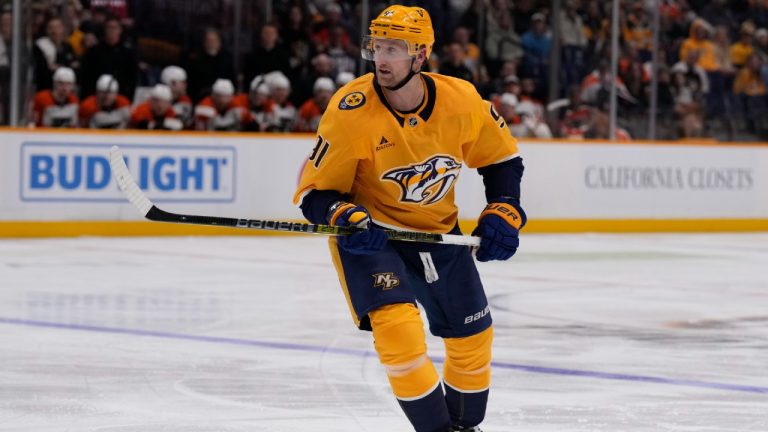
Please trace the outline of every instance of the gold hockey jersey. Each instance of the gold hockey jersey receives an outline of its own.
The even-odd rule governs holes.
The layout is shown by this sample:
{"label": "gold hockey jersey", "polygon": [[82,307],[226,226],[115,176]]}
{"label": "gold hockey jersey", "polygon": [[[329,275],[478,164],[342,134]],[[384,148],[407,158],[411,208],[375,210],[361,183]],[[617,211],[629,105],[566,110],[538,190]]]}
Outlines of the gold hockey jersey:
{"label": "gold hockey jersey", "polygon": [[481,99],[471,83],[438,74],[422,73],[420,77],[426,90],[424,100],[419,108],[409,113],[399,112],[389,105],[373,74],[367,74],[350,82],[336,92],[320,122],[315,146],[306,163],[293,202],[299,205],[304,196],[312,190],[334,190],[351,195],[351,201],[368,209],[375,224],[390,228],[445,233],[450,231],[457,223],[458,209],[454,202],[454,185],[458,179],[461,167],[478,168],[509,160],[518,156],[517,144],[503,120],[489,103]]}

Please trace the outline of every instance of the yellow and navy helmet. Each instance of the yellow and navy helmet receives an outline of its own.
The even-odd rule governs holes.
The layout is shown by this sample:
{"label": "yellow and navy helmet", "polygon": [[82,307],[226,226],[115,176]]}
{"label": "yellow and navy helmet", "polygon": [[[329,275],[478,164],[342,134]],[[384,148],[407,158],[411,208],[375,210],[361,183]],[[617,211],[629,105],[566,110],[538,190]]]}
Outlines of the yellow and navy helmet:
{"label": "yellow and navy helmet", "polygon": [[427,11],[420,7],[410,7],[399,5],[394,5],[387,8],[372,20],[369,28],[370,34],[363,38],[362,49],[362,57],[373,61],[373,40],[378,39],[392,39],[405,41],[408,47],[408,55],[414,58],[422,47],[426,47],[426,57],[429,58],[434,44],[434,33],[431,20]]}

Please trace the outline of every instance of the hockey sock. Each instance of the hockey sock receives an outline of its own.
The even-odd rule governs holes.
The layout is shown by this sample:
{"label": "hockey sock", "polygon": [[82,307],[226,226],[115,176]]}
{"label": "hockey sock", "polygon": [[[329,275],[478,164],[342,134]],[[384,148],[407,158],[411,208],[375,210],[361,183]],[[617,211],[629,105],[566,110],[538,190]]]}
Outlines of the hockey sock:
{"label": "hockey sock", "polygon": [[369,313],[374,337],[374,344],[380,360],[385,369],[393,391],[406,415],[417,432],[443,432],[450,427],[450,418],[438,375],[431,361],[427,356],[423,324],[415,305],[404,303],[384,306]]}
{"label": "hockey sock", "polygon": [[484,417],[489,393],[490,377],[491,348],[494,330],[490,327],[482,332],[472,336],[461,338],[444,338],[446,349],[446,359],[443,372],[446,391],[446,402],[454,425],[465,427],[475,426],[481,423]]}

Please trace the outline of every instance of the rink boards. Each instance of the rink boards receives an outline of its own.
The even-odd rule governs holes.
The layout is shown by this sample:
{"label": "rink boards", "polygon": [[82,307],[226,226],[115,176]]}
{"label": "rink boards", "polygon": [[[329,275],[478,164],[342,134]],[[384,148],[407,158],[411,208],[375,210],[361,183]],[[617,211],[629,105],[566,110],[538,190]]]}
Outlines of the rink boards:
{"label": "rink boards", "polygon": [[[0,131],[0,237],[100,235],[190,235],[254,233],[250,231],[143,222],[134,208],[123,198],[109,172],[108,151],[115,143],[123,149],[129,168],[142,189],[159,206],[167,210],[192,214],[269,219],[302,220],[300,212],[291,201],[303,164],[315,142],[312,135],[224,134],[63,131],[7,129]],[[523,185],[523,204],[529,216],[528,232],[650,232],[673,231],[745,231],[768,230],[768,145],[714,144],[710,142],[616,144],[608,142],[522,141],[519,148],[526,167]],[[468,230],[485,203],[482,181],[476,171],[464,167],[455,191],[463,227]]]}

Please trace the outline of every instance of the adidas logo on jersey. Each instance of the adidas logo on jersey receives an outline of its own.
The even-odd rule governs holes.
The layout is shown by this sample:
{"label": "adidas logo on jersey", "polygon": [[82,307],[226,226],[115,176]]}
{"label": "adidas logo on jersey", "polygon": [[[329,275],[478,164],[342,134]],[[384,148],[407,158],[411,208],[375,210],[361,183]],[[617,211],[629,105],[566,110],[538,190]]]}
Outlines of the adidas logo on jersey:
{"label": "adidas logo on jersey", "polygon": [[375,150],[378,151],[388,148],[394,147],[395,143],[388,141],[386,137],[382,136],[380,142],[376,147]]}

